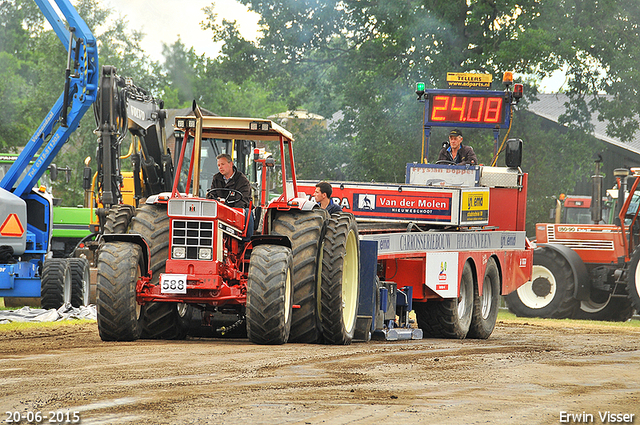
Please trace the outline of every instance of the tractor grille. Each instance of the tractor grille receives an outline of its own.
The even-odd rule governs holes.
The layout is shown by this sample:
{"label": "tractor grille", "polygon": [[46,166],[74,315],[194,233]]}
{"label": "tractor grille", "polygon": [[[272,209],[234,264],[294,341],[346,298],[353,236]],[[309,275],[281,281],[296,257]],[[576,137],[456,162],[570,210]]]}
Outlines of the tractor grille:
{"label": "tractor grille", "polygon": [[206,221],[196,221],[174,220],[172,231],[172,248],[180,247],[184,247],[186,251],[186,259],[200,259],[199,254],[201,248],[206,248],[213,249],[213,223]]}
{"label": "tractor grille", "polygon": [[610,240],[571,239],[567,238],[556,238],[555,229],[554,225],[547,225],[547,243],[558,243],[574,250],[585,250],[614,251],[614,242]]}

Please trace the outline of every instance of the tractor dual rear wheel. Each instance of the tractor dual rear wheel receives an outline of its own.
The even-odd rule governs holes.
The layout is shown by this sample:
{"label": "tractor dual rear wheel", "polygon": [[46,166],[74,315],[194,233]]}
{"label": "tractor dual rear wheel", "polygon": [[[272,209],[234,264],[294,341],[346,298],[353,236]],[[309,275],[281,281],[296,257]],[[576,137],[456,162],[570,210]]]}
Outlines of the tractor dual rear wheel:
{"label": "tractor dual rear wheel", "polygon": [[318,311],[318,298],[320,282],[318,268],[324,223],[328,217],[326,210],[316,209],[308,212],[284,212],[277,215],[272,225],[272,234],[288,236],[292,243],[294,287],[293,304],[300,307],[293,310],[291,330],[288,342],[315,343],[321,341],[322,333]]}
{"label": "tractor dual rear wheel", "polygon": [[347,345],[351,343],[355,332],[358,306],[360,265],[359,260],[359,240],[356,220],[351,213],[333,214],[326,222],[326,227],[322,245],[320,313],[324,340],[326,344],[341,345]]}
{"label": "tractor dual rear wheel", "polygon": [[425,336],[433,337],[463,339],[466,337],[469,332],[472,321],[474,302],[474,282],[473,275],[470,264],[466,262],[460,279],[459,298],[445,299],[441,301],[431,301],[424,303],[414,303],[413,305],[419,327],[422,329]]}
{"label": "tractor dual rear wheel", "polygon": [[287,342],[290,334],[292,318],[293,294],[293,256],[291,251],[288,247],[276,245],[257,245],[252,251],[248,274],[246,309],[246,323],[247,335],[250,341],[257,344],[283,344]]}

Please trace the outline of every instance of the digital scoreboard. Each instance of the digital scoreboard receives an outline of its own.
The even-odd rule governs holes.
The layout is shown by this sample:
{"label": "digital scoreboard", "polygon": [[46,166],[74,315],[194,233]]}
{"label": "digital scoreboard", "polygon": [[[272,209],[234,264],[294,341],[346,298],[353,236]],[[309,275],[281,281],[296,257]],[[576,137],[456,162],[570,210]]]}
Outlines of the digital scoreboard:
{"label": "digital scoreboard", "polygon": [[433,122],[454,124],[459,123],[499,124],[503,120],[504,102],[503,97],[481,95],[467,96],[444,94],[431,96],[429,110],[429,120]]}

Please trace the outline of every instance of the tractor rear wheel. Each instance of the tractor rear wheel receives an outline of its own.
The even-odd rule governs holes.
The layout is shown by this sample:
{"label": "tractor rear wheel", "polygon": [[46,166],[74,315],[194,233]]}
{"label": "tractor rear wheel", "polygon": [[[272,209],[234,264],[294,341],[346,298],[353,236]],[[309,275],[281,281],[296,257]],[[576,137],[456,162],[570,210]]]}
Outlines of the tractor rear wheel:
{"label": "tractor rear wheel", "polygon": [[546,248],[536,248],[533,255],[533,267],[531,280],[520,287],[515,291],[506,296],[507,305],[510,311],[520,317],[532,317],[555,318],[559,319],[572,317],[575,312],[579,307],[579,301],[573,298],[574,286],[574,277],[569,264],[559,252]]}
{"label": "tractor rear wheel", "polygon": [[291,331],[288,342],[316,343],[321,339],[322,333],[318,311],[318,299],[320,280],[318,269],[319,253],[324,222],[329,217],[325,210],[318,209],[308,212],[279,213],[272,224],[272,234],[288,236],[292,244],[294,278],[293,283],[294,287],[293,304],[301,307],[293,309]]}
{"label": "tractor rear wheel", "polygon": [[63,305],[72,301],[72,288],[71,271],[69,267],[69,263],[67,259],[57,258],[51,258],[45,260],[41,282],[41,307],[44,309],[58,309]]}
{"label": "tractor rear wheel", "polygon": [[[165,272],[165,266],[169,253],[170,231],[170,220],[168,216],[166,206],[162,205],[156,205],[144,204],[137,209],[132,221],[129,233],[141,234],[149,245],[150,251],[149,265],[152,272],[151,285],[159,285],[160,274]],[[175,304],[168,303],[153,303],[148,303],[143,307],[141,316],[142,328],[141,338],[160,339],[182,339],[186,336],[184,328],[180,325]]]}
{"label": "tractor rear wheel", "polygon": [[481,296],[478,295],[478,286],[474,284],[474,301],[472,318],[470,328],[467,337],[481,339],[487,339],[493,331],[495,326],[498,312],[498,304],[501,285],[499,271],[494,259],[493,258],[488,261],[484,276]]}
{"label": "tractor rear wheel", "polygon": [[322,245],[321,284],[321,303],[320,312],[324,341],[329,344],[340,345],[347,345],[351,343],[355,332],[358,306],[360,265],[359,260],[359,241],[357,224],[353,214],[342,213],[332,215],[326,222],[326,228]]}
{"label": "tractor rear wheel", "polygon": [[141,274],[142,251],[139,245],[123,242],[110,242],[103,245],[100,249],[98,258],[97,299],[96,305],[99,334],[103,341],[128,341],[137,340],[140,336],[142,328],[140,321],[141,308],[136,299],[136,287],[137,281]]}
{"label": "tractor rear wheel", "polygon": [[68,259],[71,276],[71,303],[73,307],[85,306],[89,304],[90,286],[90,268],[88,260],[84,258],[72,258]]}
{"label": "tractor rear wheel", "polygon": [[413,305],[419,327],[422,329],[425,336],[447,338],[464,339],[469,332],[473,314],[474,298],[474,283],[473,275],[470,264],[467,262],[464,266],[461,278],[460,279],[459,298],[447,299],[440,301],[432,301],[424,303],[414,303]]}
{"label": "tractor rear wheel", "polygon": [[134,211],[134,207],[124,204],[118,204],[111,207],[107,214],[105,224],[105,233],[112,234],[126,234],[128,231]]}
{"label": "tractor rear wheel", "polygon": [[246,322],[247,335],[250,341],[257,344],[285,344],[288,340],[291,328],[293,297],[293,256],[291,250],[287,247],[276,245],[259,245],[253,248],[249,265],[247,287],[246,314]]}
{"label": "tractor rear wheel", "polygon": [[632,304],[636,311],[640,314],[640,269],[639,265],[640,255],[640,247],[633,252],[631,260],[627,272],[627,288],[629,297]]}

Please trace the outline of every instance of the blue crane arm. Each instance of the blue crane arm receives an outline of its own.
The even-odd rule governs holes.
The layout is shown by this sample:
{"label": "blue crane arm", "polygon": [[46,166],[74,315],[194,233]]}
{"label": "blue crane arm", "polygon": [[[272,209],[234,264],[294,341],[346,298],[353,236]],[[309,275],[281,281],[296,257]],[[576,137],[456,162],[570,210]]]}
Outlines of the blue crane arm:
{"label": "blue crane arm", "polygon": [[[68,65],[64,91],[31,138],[15,162],[0,183],[0,187],[10,191],[15,186],[14,194],[20,197],[29,192],[38,181],[67,140],[72,132],[76,130],[82,117],[96,99],[99,78],[97,44],[95,38],[86,24],[68,0],[54,0],[67,21],[68,29],[62,22],[50,0],[34,0],[53,28],[68,52]],[[24,169],[28,169],[26,175],[20,179]],[[29,165],[35,159],[34,164]]]}

